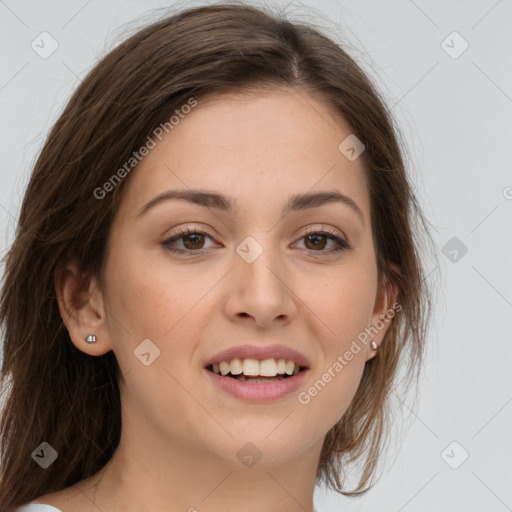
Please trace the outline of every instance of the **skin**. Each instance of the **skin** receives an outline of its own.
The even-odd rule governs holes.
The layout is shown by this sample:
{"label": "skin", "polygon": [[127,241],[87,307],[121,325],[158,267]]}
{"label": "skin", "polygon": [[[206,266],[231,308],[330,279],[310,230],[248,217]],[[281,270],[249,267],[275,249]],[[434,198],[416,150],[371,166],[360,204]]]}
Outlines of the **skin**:
{"label": "skin", "polygon": [[[306,405],[298,402],[297,393],[308,389],[347,350],[359,334],[392,308],[397,291],[379,284],[370,221],[370,199],[360,158],[350,162],[337,147],[351,132],[345,122],[307,92],[288,89],[221,96],[203,101],[151,150],[131,176],[109,236],[103,289],[96,278],[84,280],[73,261],[55,279],[61,315],[76,347],[94,357],[113,350],[124,374],[120,380],[123,426],[120,446],[105,469],[69,488],[34,500],[67,510],[140,511],[311,511],[316,472],[324,436],[344,413],[356,392],[365,363],[377,353],[367,345]],[[303,353],[311,363],[307,379],[298,391],[272,402],[260,403],[239,400],[216,389],[203,369],[206,360],[225,348],[244,343],[288,345]],[[216,191],[237,200],[236,213],[228,213],[180,200],[164,201],[137,218],[137,214],[148,201],[168,189]],[[362,210],[363,221],[345,204],[331,203],[280,217],[281,207],[292,194],[336,190],[352,198]],[[199,241],[180,238],[172,246],[184,250],[206,248],[205,255],[172,254],[161,245],[181,226],[206,230],[208,235]],[[317,249],[306,237],[307,228],[333,231],[352,246],[350,250],[330,253],[336,242],[320,236]],[[234,250],[249,235],[263,247],[262,255],[249,264]],[[143,339],[151,339],[161,354],[147,367],[132,353]],[[250,441],[262,455],[252,468],[244,467],[236,453]],[[373,339],[380,345],[389,323]],[[96,333],[97,343],[86,344],[85,336]]]}

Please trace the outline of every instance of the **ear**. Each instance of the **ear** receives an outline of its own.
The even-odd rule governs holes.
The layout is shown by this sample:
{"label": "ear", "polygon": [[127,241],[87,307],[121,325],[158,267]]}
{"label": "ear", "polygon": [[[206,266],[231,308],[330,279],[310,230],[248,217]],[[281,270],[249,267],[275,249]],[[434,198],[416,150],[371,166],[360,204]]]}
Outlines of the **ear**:
{"label": "ear", "polygon": [[[379,283],[374,308],[371,319],[371,325],[368,329],[371,334],[368,339],[366,357],[366,361],[374,357],[380,348],[386,332],[391,325],[396,312],[401,310],[401,305],[396,303],[397,296],[399,291],[397,286],[387,277],[383,276]],[[399,267],[393,264],[389,264],[398,274],[400,271]],[[378,348],[374,350],[371,346],[373,340],[376,343]]]}
{"label": "ear", "polygon": [[[71,261],[55,273],[55,288],[61,316],[70,336],[71,340],[76,347],[83,352],[93,356],[101,355],[112,349],[105,311],[103,304],[103,297],[98,285],[96,277],[90,278],[83,273],[76,262]],[[86,343],[86,337],[91,334],[95,334],[97,342],[93,343]]]}

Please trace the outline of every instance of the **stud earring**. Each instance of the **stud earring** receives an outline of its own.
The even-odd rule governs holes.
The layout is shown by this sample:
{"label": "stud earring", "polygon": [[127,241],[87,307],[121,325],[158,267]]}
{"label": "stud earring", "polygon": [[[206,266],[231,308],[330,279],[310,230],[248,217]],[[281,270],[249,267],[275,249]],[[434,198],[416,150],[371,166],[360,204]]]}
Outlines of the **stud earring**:
{"label": "stud earring", "polygon": [[87,343],[95,343],[96,341],[96,336],[92,334],[88,335],[85,339]]}
{"label": "stud earring", "polygon": [[377,350],[378,348],[378,346],[376,342],[374,341],[371,342],[371,347],[373,350]]}

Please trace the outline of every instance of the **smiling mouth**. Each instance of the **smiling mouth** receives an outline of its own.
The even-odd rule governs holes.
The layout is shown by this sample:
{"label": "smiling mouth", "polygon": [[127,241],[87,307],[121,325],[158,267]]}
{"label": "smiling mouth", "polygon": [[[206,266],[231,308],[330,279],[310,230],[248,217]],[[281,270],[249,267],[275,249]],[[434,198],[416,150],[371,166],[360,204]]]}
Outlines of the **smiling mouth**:
{"label": "smiling mouth", "polygon": [[232,360],[208,365],[206,369],[220,376],[229,377],[241,382],[258,383],[264,383],[275,382],[292,378],[300,372],[307,370],[307,367],[300,366],[292,360],[279,359],[277,360],[272,358],[261,361],[254,359],[242,359],[236,358]]}

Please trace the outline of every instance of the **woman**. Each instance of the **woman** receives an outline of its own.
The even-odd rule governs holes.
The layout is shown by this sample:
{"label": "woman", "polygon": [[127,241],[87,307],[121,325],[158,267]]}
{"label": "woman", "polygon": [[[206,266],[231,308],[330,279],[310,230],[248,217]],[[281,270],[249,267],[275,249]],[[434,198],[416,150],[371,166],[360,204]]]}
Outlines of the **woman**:
{"label": "woman", "polygon": [[[373,485],[385,433],[389,397],[401,362],[412,381],[421,364],[431,299],[423,277],[413,222],[424,219],[410,186],[391,118],[369,79],[341,47],[311,27],[290,22],[261,9],[231,3],[184,10],[140,30],[102,59],[82,82],[50,133],[38,159],[25,194],[16,237],[6,257],[0,316],[5,331],[3,389],[10,385],[2,414],[0,505],[1,511],[177,510],[312,511],[314,483],[323,482],[344,495],[363,494]],[[346,489],[350,463],[363,464],[357,487]]]}

